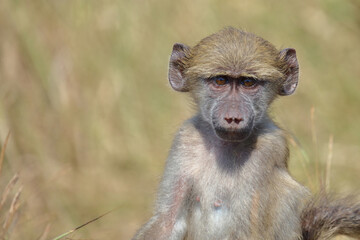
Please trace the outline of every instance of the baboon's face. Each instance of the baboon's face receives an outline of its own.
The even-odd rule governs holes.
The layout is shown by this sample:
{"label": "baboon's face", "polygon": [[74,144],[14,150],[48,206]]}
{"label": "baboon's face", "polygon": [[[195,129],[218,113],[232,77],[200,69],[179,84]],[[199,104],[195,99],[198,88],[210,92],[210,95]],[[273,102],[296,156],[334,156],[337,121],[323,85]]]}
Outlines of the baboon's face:
{"label": "baboon's face", "polygon": [[257,80],[251,77],[241,77],[235,78],[228,76],[221,75],[204,80],[196,87],[197,101],[200,107],[200,112],[204,119],[210,123],[216,135],[223,140],[228,141],[242,141],[248,138],[251,134],[254,128],[260,123],[269,104],[276,94],[270,87],[272,83],[262,80]]}

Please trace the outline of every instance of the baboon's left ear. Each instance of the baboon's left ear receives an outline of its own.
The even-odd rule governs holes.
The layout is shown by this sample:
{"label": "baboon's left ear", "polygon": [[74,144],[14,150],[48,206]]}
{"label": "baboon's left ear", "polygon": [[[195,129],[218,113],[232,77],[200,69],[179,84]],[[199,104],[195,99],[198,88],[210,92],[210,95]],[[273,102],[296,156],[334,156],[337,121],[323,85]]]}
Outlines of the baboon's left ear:
{"label": "baboon's left ear", "polygon": [[285,60],[286,64],[285,73],[285,81],[283,82],[279,92],[279,95],[290,95],[294,93],[298,84],[299,74],[299,65],[297,60],[296,53],[295,49],[291,48],[287,48],[280,51],[280,58]]}

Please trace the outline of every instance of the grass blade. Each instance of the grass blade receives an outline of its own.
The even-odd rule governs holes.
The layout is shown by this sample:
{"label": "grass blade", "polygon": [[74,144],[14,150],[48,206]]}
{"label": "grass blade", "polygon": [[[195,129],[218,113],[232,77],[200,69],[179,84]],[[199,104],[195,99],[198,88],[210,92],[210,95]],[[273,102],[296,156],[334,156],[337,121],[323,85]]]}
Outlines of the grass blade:
{"label": "grass blade", "polygon": [[19,178],[18,174],[16,173],[9,182],[6,186],[3,192],[0,203],[0,210],[1,210],[6,201],[9,194],[11,190],[14,186],[18,180]]}
{"label": "grass blade", "polygon": [[6,148],[10,135],[10,131],[9,131],[4,143],[2,150],[1,148],[0,159],[0,173],[1,175],[1,171],[4,158]]}
{"label": "grass blade", "polygon": [[52,239],[54,240],[58,240],[78,230],[95,221],[96,221],[110,213],[114,211],[116,209],[113,209],[87,222],[73,229],[58,236]]}

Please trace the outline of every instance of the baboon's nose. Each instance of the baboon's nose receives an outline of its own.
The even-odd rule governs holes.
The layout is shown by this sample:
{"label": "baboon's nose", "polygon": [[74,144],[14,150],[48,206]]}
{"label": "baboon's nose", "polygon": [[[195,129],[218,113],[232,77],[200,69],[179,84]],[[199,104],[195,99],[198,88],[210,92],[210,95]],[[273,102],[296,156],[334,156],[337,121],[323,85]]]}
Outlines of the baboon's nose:
{"label": "baboon's nose", "polygon": [[233,118],[229,117],[231,118],[224,118],[224,121],[225,119],[227,123],[230,124],[233,122],[237,124],[238,124],[242,121],[244,120],[241,118]]}

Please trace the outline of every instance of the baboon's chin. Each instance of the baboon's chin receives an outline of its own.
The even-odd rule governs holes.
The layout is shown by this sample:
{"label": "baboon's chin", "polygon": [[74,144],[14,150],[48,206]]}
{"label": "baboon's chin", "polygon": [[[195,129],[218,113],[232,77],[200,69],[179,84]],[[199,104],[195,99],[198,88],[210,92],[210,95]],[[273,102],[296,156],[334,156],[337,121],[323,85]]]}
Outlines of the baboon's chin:
{"label": "baboon's chin", "polygon": [[242,142],[247,140],[251,134],[252,129],[247,128],[245,129],[241,129],[233,130],[222,128],[214,128],[215,133],[217,137],[224,141],[233,142]]}

